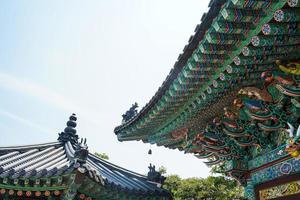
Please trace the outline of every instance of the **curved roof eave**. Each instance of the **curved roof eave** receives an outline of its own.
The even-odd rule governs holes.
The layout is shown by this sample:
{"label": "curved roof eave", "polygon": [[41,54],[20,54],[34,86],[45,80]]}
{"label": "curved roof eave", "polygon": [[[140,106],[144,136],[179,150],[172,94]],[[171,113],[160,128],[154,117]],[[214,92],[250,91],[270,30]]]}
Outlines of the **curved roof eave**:
{"label": "curved roof eave", "polygon": [[183,53],[178,56],[178,58],[170,72],[158,90],[148,103],[140,110],[138,114],[127,122],[119,126],[114,129],[115,134],[116,134],[137,121],[145,115],[162,97],[176,78],[177,78],[182,69],[185,65],[187,61],[191,56],[194,51],[197,47],[199,43],[203,38],[207,29],[209,28],[214,19],[219,13],[222,6],[226,0],[211,0],[208,6],[210,8],[208,12],[204,13],[201,19],[201,23],[196,26],[195,30],[195,34],[190,36],[188,45],[184,46]]}

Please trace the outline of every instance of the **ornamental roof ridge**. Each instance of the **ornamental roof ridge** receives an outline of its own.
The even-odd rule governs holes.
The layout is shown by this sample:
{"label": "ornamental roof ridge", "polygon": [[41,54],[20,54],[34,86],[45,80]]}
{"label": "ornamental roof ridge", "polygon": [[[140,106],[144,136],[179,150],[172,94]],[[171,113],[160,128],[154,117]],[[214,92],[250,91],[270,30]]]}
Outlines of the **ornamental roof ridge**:
{"label": "ornamental roof ridge", "polygon": [[76,122],[77,120],[76,114],[73,113],[69,118],[69,119],[66,124],[67,126],[64,130],[63,132],[59,133],[58,141],[62,143],[66,143],[66,142],[70,141],[70,143],[74,146],[78,144],[78,141],[79,137],[75,128],[76,128],[77,124]]}
{"label": "ornamental roof ridge", "polygon": [[[47,187],[52,187],[52,189],[58,186],[57,178],[61,180],[59,187],[65,187],[65,185],[73,184],[72,180],[80,177],[82,180],[92,184],[97,184],[105,190],[115,189],[120,192],[130,195],[144,195],[152,197],[161,196],[172,200],[172,195],[158,184],[147,179],[147,176],[139,174],[109,162],[98,157],[89,152],[86,139],[80,137],[76,134],[77,118],[75,114],[72,114],[66,124],[67,125],[63,132],[59,133],[58,141],[47,143],[28,145],[22,146],[0,147],[0,179],[5,180],[3,184],[8,186],[18,184],[21,191],[25,188],[29,190],[35,191],[35,187],[27,187],[27,185],[35,185],[40,186],[44,184],[44,180],[48,180],[55,179],[52,185],[52,180]],[[95,195],[98,191],[93,191]]]}
{"label": "ornamental roof ridge", "polygon": [[67,126],[64,130],[63,132],[59,133],[58,141],[63,144],[68,143],[68,141],[71,145],[74,152],[74,157],[77,163],[82,164],[86,163],[87,158],[89,151],[88,152],[88,147],[86,141],[87,141],[86,138],[81,138],[80,143],[79,141],[79,137],[75,128],[76,128],[77,124],[76,122],[77,120],[76,114],[73,113],[69,118],[69,119],[66,124]]}

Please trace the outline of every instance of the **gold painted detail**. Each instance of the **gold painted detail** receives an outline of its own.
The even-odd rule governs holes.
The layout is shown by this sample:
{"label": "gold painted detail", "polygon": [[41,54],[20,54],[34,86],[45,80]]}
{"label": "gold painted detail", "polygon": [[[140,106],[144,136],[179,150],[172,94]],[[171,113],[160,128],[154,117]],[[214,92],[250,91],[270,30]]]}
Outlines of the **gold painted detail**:
{"label": "gold painted detail", "polygon": [[276,60],[276,63],[280,69],[282,71],[288,74],[300,75],[300,63],[299,61],[293,62],[285,62],[278,60]]}
{"label": "gold painted detail", "polygon": [[293,126],[289,123],[287,123],[289,128],[289,129],[286,130],[289,134],[290,139],[288,139],[286,149],[285,147],[285,151],[289,153],[291,157],[295,158],[299,158],[300,156],[300,124],[298,127],[296,134],[294,134],[294,130],[295,130]]}
{"label": "gold painted detail", "polygon": [[259,191],[259,194],[260,200],[270,200],[276,198],[292,195],[300,193],[300,180],[295,181],[284,184],[275,186],[270,188],[264,189]]}

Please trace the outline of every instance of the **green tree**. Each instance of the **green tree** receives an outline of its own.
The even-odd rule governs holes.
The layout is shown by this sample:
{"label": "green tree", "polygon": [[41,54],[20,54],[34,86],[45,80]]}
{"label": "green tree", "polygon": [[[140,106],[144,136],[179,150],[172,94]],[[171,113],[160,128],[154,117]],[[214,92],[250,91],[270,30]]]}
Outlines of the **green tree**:
{"label": "green tree", "polygon": [[211,167],[210,173],[213,174],[218,174],[222,176],[226,176],[225,169],[225,163],[220,163],[222,164],[218,164]]}
{"label": "green tree", "polygon": [[242,188],[238,186],[238,184],[234,180],[221,176],[216,177],[210,176],[206,178],[192,178],[182,179],[177,175],[171,175],[166,177],[167,178],[164,184],[164,188],[172,192],[175,200],[227,200],[238,199],[242,197]]}
{"label": "green tree", "polygon": [[163,188],[169,191],[175,196],[177,195],[177,191],[182,180],[181,179],[178,175],[171,175],[167,176],[165,181],[163,185]]}
{"label": "green tree", "polygon": [[100,158],[105,160],[109,160],[109,156],[105,153],[101,153],[95,152],[94,155]]}
{"label": "green tree", "polygon": [[[207,196],[206,194],[210,192],[205,190],[204,189],[206,185],[203,183],[203,179],[197,178],[189,178],[187,179],[183,179],[180,184],[177,191],[176,195],[174,197],[179,200],[192,200],[201,199],[201,197],[205,197]],[[204,194],[201,193],[205,192],[204,193]]]}
{"label": "green tree", "polygon": [[161,174],[162,175],[166,174],[167,172],[167,171],[166,167],[162,166],[160,166],[158,170]]}

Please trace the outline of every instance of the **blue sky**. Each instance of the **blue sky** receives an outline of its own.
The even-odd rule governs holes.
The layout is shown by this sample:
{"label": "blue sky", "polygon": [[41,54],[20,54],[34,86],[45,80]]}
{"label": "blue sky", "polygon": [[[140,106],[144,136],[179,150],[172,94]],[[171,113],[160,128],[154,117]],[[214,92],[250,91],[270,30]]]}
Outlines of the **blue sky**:
{"label": "blue sky", "polygon": [[158,167],[162,165],[166,167],[169,174],[178,174],[183,177],[207,177],[209,170],[199,159],[175,150],[152,146],[153,153],[150,157],[147,153],[150,145],[139,142],[119,142],[113,132],[114,127],[121,123],[121,116],[134,102],[138,102],[140,106],[144,106],[155,93],[166,77],[199,22],[203,12],[207,10],[208,0],[146,0],[68,1],[55,0],[47,1],[22,0],[18,1],[0,1],[0,112],[0,146],[5,146],[49,142],[57,140],[58,132],[63,130],[70,114],[74,112],[78,117],[78,134],[82,137],[86,137],[91,152],[104,152],[108,154],[111,162],[140,173],[147,173],[149,161],[153,163]]}

